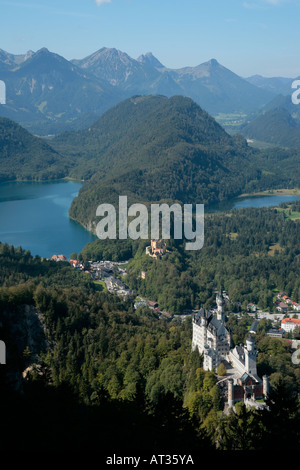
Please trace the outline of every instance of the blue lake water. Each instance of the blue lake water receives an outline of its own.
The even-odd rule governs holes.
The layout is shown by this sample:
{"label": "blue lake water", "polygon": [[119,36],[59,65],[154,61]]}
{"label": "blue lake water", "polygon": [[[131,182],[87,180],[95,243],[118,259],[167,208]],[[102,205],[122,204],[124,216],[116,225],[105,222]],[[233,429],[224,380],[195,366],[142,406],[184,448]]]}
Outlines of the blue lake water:
{"label": "blue lake water", "polygon": [[97,238],[67,216],[72,201],[83,184],[69,180],[68,182],[49,182],[45,183],[27,182],[13,182],[0,184],[0,241],[31,251],[32,255],[39,255],[43,257],[50,257],[54,254],[63,254],[69,258],[72,252],[79,253],[86,244]]}
{"label": "blue lake water", "polygon": [[[72,201],[83,184],[69,180],[68,182],[47,182],[43,183],[29,182],[12,182],[0,184],[0,241],[16,246],[20,246],[24,249],[30,250],[32,254],[50,258],[53,254],[64,254],[68,259],[72,252],[79,253],[86,244],[96,239],[96,236],[87,231],[79,224],[69,219],[68,212]],[[265,207],[277,205],[283,202],[291,202],[300,199],[300,196],[277,195],[273,196],[238,198],[225,203],[205,207],[205,212],[216,212],[247,207]]]}
{"label": "blue lake water", "polygon": [[277,206],[282,203],[287,203],[295,201],[300,199],[300,196],[286,195],[274,195],[272,196],[255,196],[239,198],[235,198],[228,201],[209,205],[205,208],[206,212],[212,213],[214,212],[227,211],[233,209],[237,209],[253,207],[253,208],[268,207]]}

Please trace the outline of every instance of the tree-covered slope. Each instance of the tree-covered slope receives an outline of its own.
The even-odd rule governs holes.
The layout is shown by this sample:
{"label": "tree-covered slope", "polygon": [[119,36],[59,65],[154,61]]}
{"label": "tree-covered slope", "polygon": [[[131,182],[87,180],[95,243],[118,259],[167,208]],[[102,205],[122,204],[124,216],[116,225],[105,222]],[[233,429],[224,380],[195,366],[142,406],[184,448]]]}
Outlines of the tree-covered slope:
{"label": "tree-covered slope", "polygon": [[278,146],[296,148],[300,148],[300,125],[299,121],[292,117],[289,111],[283,107],[276,107],[258,116],[257,118],[250,122],[241,129],[242,134],[247,137],[253,139],[273,144]]}
{"label": "tree-covered slope", "polygon": [[51,179],[64,177],[66,174],[66,165],[62,157],[43,140],[33,135],[16,123],[9,119],[0,117],[0,181],[19,179]]}
{"label": "tree-covered slope", "polygon": [[127,195],[132,202],[147,202],[165,200],[176,200],[185,203],[206,203],[223,199],[241,193],[244,189],[247,181],[259,178],[260,173],[252,162],[255,151],[250,149],[243,138],[229,136],[215,120],[190,99],[179,96],[168,98],[160,96],[134,97],[121,103],[107,112],[89,129],[75,133],[65,133],[55,138],[51,143],[57,151],[79,162],[73,175],[90,179],[72,205],[71,216],[85,225],[94,218],[97,206],[102,202],[117,202],[119,195]]}

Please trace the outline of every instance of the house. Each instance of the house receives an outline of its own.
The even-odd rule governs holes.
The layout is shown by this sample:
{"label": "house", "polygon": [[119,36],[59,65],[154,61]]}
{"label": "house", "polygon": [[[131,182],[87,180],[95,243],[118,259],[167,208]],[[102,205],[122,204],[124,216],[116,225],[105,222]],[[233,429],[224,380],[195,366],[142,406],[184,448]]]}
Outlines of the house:
{"label": "house", "polygon": [[158,308],[158,303],[154,301],[147,301],[147,305],[151,308],[153,309]]}
{"label": "house", "polygon": [[51,258],[51,260],[53,260],[57,262],[60,261],[68,261],[66,257],[63,255],[53,255]]}
{"label": "house", "polygon": [[267,335],[267,336],[272,337],[278,338],[282,338],[284,331],[280,328],[281,329],[272,328],[268,330]]}
{"label": "house", "polygon": [[249,311],[253,313],[255,313],[257,309],[256,305],[254,304],[248,304],[247,308],[248,310]]}
{"label": "house", "polygon": [[279,292],[277,296],[279,298],[280,298],[285,295],[286,295],[285,292]]}
{"label": "house", "polygon": [[142,300],[137,300],[134,304],[134,308],[137,309],[141,307],[143,307],[147,306],[147,305],[146,301]]}
{"label": "house", "polygon": [[294,330],[295,328],[300,326],[300,319],[288,318],[284,318],[281,322],[281,328],[286,332],[290,332]]}
{"label": "house", "polygon": [[279,311],[287,312],[289,307],[288,306],[287,304],[283,302],[279,302],[277,305],[276,309]]}
{"label": "house", "polygon": [[300,304],[299,304],[295,302],[293,302],[293,309],[297,311],[300,311]]}

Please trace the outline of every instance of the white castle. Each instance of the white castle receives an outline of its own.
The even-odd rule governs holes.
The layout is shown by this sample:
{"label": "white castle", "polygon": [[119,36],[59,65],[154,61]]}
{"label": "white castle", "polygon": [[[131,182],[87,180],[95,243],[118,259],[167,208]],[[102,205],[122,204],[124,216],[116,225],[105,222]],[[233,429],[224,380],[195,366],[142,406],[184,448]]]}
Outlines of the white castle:
{"label": "white castle", "polygon": [[204,354],[204,370],[216,370],[222,361],[227,360],[230,349],[231,341],[230,333],[225,326],[225,319],[224,304],[221,293],[218,293],[216,297],[217,307],[217,317],[212,313],[202,308],[194,315],[193,322],[193,329],[192,350],[198,349],[200,354]]}
{"label": "white castle", "polygon": [[268,393],[269,384],[266,376],[261,379],[257,374],[256,362],[257,352],[254,339],[250,336],[247,339],[245,345],[239,345],[231,349],[231,336],[229,331],[225,325],[225,319],[224,302],[221,291],[216,294],[217,311],[215,316],[212,311],[208,311],[202,308],[193,315],[193,327],[192,350],[198,349],[199,353],[203,355],[203,369],[216,372],[222,361],[230,374],[227,378],[228,384],[228,402],[231,407],[236,401],[253,399],[265,397]]}

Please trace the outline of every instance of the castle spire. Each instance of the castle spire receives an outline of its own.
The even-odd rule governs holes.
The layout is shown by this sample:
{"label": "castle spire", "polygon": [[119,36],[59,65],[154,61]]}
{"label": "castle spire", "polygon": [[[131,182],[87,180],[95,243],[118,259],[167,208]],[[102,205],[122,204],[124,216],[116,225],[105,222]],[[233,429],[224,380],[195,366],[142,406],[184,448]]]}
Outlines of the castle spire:
{"label": "castle spire", "polygon": [[225,322],[225,315],[224,306],[224,302],[222,294],[222,290],[221,290],[216,294],[217,312],[217,319],[223,323]]}

